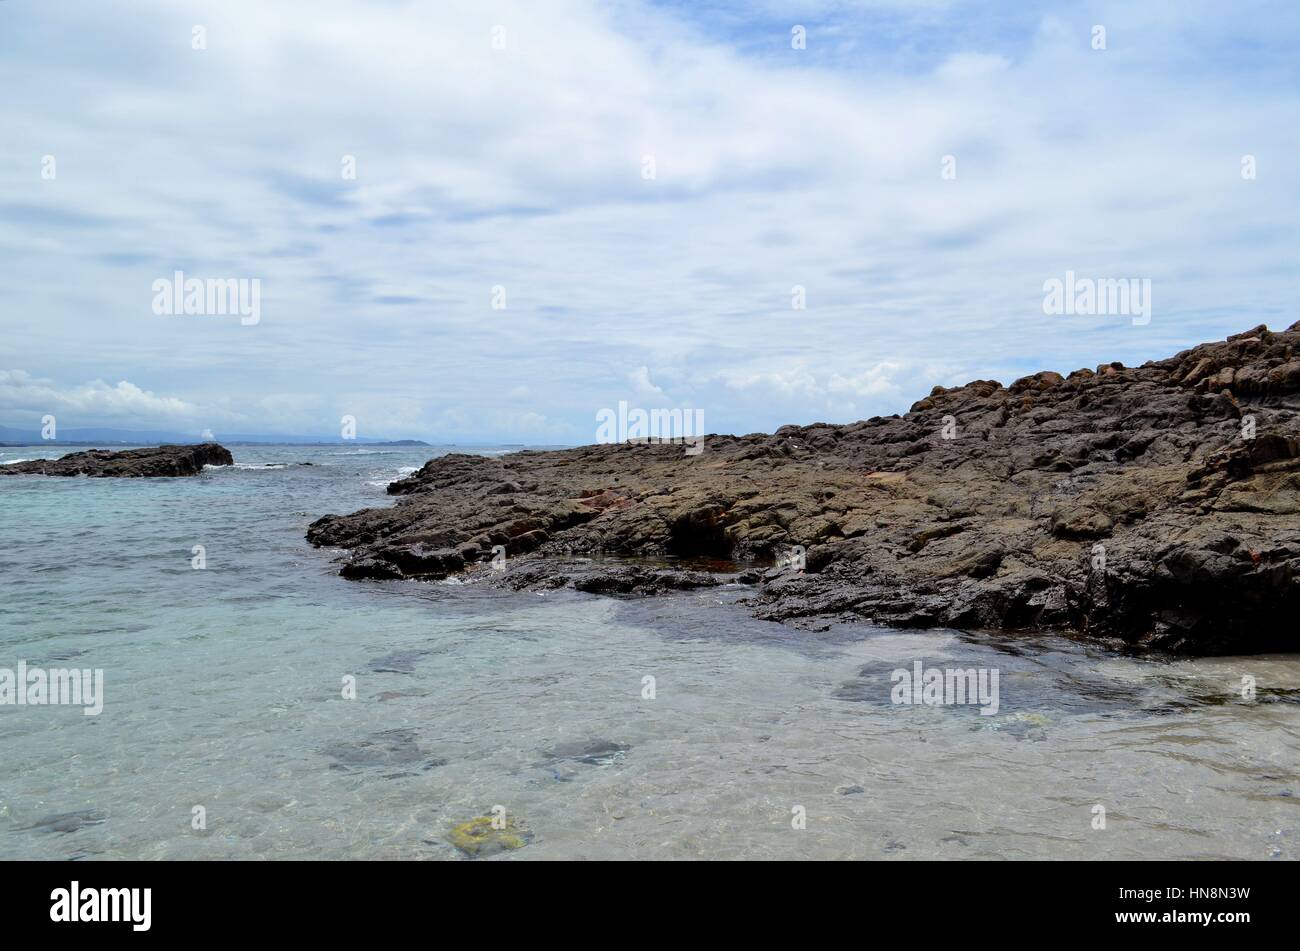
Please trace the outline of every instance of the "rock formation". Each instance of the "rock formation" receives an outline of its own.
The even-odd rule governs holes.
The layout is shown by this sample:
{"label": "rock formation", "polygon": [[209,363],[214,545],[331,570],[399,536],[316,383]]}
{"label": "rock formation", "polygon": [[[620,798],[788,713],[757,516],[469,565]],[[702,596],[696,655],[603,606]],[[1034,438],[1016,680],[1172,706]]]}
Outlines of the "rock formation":
{"label": "rock formation", "polygon": [[232,465],[233,461],[230,451],[214,442],[194,445],[171,445],[116,451],[97,449],[72,453],[55,460],[30,460],[0,466],[0,475],[37,474],[55,476],[127,477],[157,477],[190,476],[200,473],[205,465]]}
{"label": "rock formation", "polygon": [[[598,445],[493,458],[456,454],[439,457],[389,488],[398,505],[319,519],[307,532],[313,544],[351,549],[341,573],[352,578],[439,578],[466,570],[490,584],[519,588],[571,587],[617,595],[741,581],[755,585],[748,603],[757,616],[804,626],[867,619],[890,626],[1070,630],[1123,647],[1193,653],[1294,651],[1300,643],[1292,619],[1300,607],[1300,327],[1299,323],[1281,333],[1261,327],[1132,369],[1113,363],[1069,373],[1039,372],[1006,386],[982,379],[951,389],[937,387],[905,414],[840,425],[784,426],[772,435],[708,436],[700,456],[668,443]],[[731,575],[698,570],[698,558],[734,562]]]}

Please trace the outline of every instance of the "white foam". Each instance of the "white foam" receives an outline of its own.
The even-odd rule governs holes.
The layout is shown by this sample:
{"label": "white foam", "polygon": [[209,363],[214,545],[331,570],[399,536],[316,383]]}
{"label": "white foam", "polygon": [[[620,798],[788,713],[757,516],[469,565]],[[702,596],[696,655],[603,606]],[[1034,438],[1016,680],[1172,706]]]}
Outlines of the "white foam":
{"label": "white foam", "polygon": [[270,463],[266,464],[238,463],[231,465],[225,465],[205,464],[203,468],[206,470],[211,469],[211,470],[231,468],[249,470],[275,470],[287,468],[287,464]]}
{"label": "white foam", "polygon": [[392,478],[381,480],[368,481],[367,484],[376,487],[386,487],[396,481],[418,471],[418,467],[408,466],[403,466],[398,469],[398,474]]}

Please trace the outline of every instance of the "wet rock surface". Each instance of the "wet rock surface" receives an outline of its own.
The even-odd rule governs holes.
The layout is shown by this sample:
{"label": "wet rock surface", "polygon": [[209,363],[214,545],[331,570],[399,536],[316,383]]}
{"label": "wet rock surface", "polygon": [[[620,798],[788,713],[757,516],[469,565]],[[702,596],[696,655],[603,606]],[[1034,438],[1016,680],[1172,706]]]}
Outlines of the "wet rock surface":
{"label": "wet rock surface", "polygon": [[207,465],[232,465],[234,461],[230,451],[215,443],[189,445],[169,445],[117,451],[95,449],[71,453],[55,460],[30,460],[0,466],[0,475],[33,474],[55,476],[125,477],[171,477],[197,475]]}
{"label": "wet rock surface", "polygon": [[[319,519],[307,531],[313,544],[350,549],[340,573],[351,578],[441,578],[464,571],[489,585],[530,590],[566,587],[614,595],[652,594],[738,581],[756,586],[748,605],[756,616],[799,626],[865,619],[896,627],[1073,631],[1117,647],[1201,654],[1295,651],[1299,639],[1291,622],[1300,599],[1300,324],[1278,333],[1261,326],[1133,369],[1114,362],[1062,376],[1046,370],[1007,385],[985,380],[933,391],[904,414],[839,425],[784,426],[773,434],[707,437],[703,454],[687,456],[681,444],[640,443],[522,452],[496,458],[451,454],[390,485],[398,505]],[[729,559],[731,572],[698,570],[696,560]]]}

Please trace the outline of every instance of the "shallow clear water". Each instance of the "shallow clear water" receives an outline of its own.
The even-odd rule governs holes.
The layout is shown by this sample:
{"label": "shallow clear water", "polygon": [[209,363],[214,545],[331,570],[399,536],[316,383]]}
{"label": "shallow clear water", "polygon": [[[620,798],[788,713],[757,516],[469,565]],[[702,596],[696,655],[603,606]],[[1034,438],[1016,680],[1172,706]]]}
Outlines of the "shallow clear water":
{"label": "shallow clear water", "polygon": [[[992,638],[945,631],[897,632],[861,625],[812,634],[748,618],[740,587],[635,602],[571,594],[500,594],[472,584],[354,583],[335,576],[331,553],[306,546],[303,530],[317,515],[391,503],[382,485],[441,450],[376,447],[234,447],[237,465],[189,479],[131,480],[12,477],[0,479],[0,666],[103,668],[104,713],[90,718],[74,707],[0,707],[0,858],[464,858],[447,840],[452,827],[500,806],[532,836],[526,847],[497,858],[1295,858],[1300,852],[1300,657],[1238,658],[1169,662],[1116,657],[1058,638]],[[998,669],[1000,710],[987,718],[970,706],[906,706],[890,703],[891,671],[921,659],[927,666]],[[68,451],[0,448],[0,462]],[[206,546],[207,569],[191,568],[192,545]],[[1258,681],[1253,703],[1239,696],[1244,674]],[[345,676],[356,677],[357,699],[343,698]],[[206,810],[206,829],[191,828],[196,805]],[[1093,829],[1096,805],[1105,806],[1106,829]],[[643,677],[654,677],[655,698],[643,699]],[[801,807],[807,828],[791,827]]]}

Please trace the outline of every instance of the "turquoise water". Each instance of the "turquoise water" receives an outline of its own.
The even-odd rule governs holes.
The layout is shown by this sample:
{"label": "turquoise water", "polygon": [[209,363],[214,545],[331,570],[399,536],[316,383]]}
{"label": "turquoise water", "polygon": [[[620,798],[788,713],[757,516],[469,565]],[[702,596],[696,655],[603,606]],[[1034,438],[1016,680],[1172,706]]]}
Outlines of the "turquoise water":
{"label": "turquoise water", "polygon": [[[440,450],[375,447],[234,447],[237,464],[188,479],[134,480],[10,477],[0,480],[1,666],[103,668],[104,713],[90,718],[74,707],[0,707],[0,858],[465,858],[447,839],[454,826],[498,807],[527,831],[528,845],[492,860],[543,858],[1296,858],[1300,833],[1300,660],[1281,656],[1169,662],[1116,657],[1058,638],[995,639],[944,631],[898,632],[862,626],[812,633],[752,620],[736,602],[746,591],[733,587],[643,602],[572,594],[501,594],[470,583],[354,583],[336,577],[333,552],[310,549],[303,530],[318,515],[392,503],[382,487]],[[889,671],[918,661],[1000,671],[1000,711],[987,718],[971,708],[891,705]],[[33,447],[0,449],[0,462],[67,452]],[[192,546],[205,546],[207,568],[191,568]],[[1239,695],[1244,675],[1259,684],[1253,701]],[[356,678],[356,699],[344,698],[344,678]],[[1094,828],[1097,805],[1105,807],[1106,829]]]}

